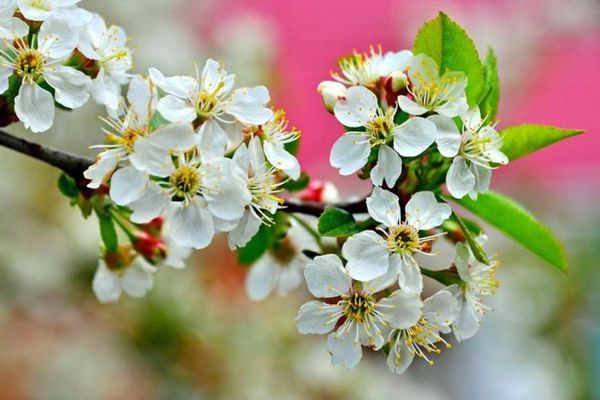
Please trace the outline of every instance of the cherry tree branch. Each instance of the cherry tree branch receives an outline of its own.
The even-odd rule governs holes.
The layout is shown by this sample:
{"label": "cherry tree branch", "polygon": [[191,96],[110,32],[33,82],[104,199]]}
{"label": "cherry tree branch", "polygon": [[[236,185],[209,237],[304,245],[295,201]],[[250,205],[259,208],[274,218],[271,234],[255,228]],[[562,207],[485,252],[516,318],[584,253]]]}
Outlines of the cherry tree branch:
{"label": "cherry tree branch", "polygon": [[[0,130],[0,146],[10,149],[46,163],[59,169],[76,180],[84,179],[83,172],[93,164],[93,160],[46,146],[17,137],[4,131]],[[287,199],[284,204],[284,210],[288,212],[292,212],[315,216],[319,216],[328,207],[335,207],[340,208],[352,213],[359,213],[366,212],[366,206],[365,199],[361,199],[353,202],[337,203],[327,203],[307,201],[303,201],[295,199]]]}

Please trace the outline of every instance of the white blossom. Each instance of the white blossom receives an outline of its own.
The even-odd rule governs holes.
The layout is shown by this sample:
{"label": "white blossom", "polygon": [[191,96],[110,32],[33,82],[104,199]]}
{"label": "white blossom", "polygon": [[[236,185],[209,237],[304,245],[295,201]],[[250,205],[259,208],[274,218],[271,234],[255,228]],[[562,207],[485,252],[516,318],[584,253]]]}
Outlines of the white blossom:
{"label": "white blossom", "polygon": [[24,21],[14,16],[17,6],[16,0],[4,0],[0,2],[0,39],[7,39],[11,40],[15,38],[19,38],[27,35],[30,27]]}
{"label": "white blossom", "polygon": [[408,50],[404,50],[397,52],[389,52],[382,54],[381,48],[376,49],[371,46],[370,53],[367,54],[355,53],[347,57],[342,58],[338,63],[342,74],[332,73],[333,78],[342,84],[351,86],[355,85],[359,85],[371,87],[375,86],[380,79],[388,76],[395,72],[401,72],[406,70],[412,57],[412,53]]}
{"label": "white blossom", "polygon": [[78,48],[88,59],[96,61],[98,69],[97,75],[92,82],[91,94],[98,103],[103,104],[112,109],[118,109],[121,93],[121,86],[128,83],[130,76],[128,72],[132,67],[131,51],[127,46],[127,35],[121,27],[113,26],[107,27],[105,22],[99,14],[94,14],[90,23],[85,25],[84,30],[80,35]]}
{"label": "white blossom", "polygon": [[448,71],[441,75],[437,64],[431,57],[421,54],[413,57],[407,70],[410,84],[408,90],[410,97],[406,95],[399,96],[397,101],[401,109],[411,115],[421,115],[432,112],[452,118],[462,114],[467,108],[465,89],[467,85],[467,79],[462,71]]}
{"label": "white blossom", "polygon": [[468,247],[465,243],[459,242],[456,246],[456,254],[454,263],[462,283],[448,286],[448,290],[453,293],[458,302],[458,312],[457,317],[453,324],[453,329],[456,340],[461,341],[467,339],[475,335],[479,329],[481,321],[485,312],[490,311],[489,307],[483,304],[482,296],[488,296],[494,294],[498,286],[498,282],[496,278],[496,269],[499,263],[492,261],[489,266],[475,259]]}
{"label": "white blossom", "polygon": [[[340,259],[334,254],[315,257],[306,267],[304,272],[309,291],[316,297],[328,299],[339,297],[339,302],[332,304],[320,301],[311,301],[301,306],[296,320],[298,329],[301,334],[328,334],[327,346],[332,358],[332,364],[342,364],[349,368],[356,367],[362,356],[362,345],[378,350],[384,345],[390,332],[394,329],[405,329],[415,324],[421,317],[422,302],[418,294],[406,292],[401,289],[395,291],[388,296],[380,297],[375,295],[394,284],[397,276],[397,264],[390,268],[386,274],[376,279],[364,282],[361,286],[354,285],[351,277],[345,269]],[[342,317],[344,321],[335,329]]]}
{"label": "white blossom", "polygon": [[436,140],[439,151],[443,156],[453,158],[453,162],[448,171],[446,178],[446,182],[449,192],[456,198],[461,198],[468,194],[471,198],[476,199],[478,194],[489,190],[492,169],[508,163],[508,157],[501,151],[502,143],[502,138],[491,125],[486,125],[482,119],[478,106],[470,109],[461,116],[463,123],[462,134],[458,129],[454,121],[450,118],[439,115],[431,116],[427,119],[436,125],[438,134]]}
{"label": "white blossom", "polygon": [[[34,132],[43,132],[48,130],[53,124],[55,112],[54,100],[66,107],[73,109],[80,107],[88,100],[91,81],[85,74],[71,67],[62,65],[63,60],[72,53],[77,44],[77,35],[65,21],[57,19],[49,19],[42,24],[33,46],[24,38],[17,38],[13,43],[9,43],[9,49],[0,51],[0,93],[4,93],[8,88],[10,75],[15,75],[22,83],[15,101],[15,110],[16,114],[25,127]],[[38,83],[43,80],[55,90],[54,96]]]}
{"label": "white blossom", "polygon": [[300,132],[294,128],[287,130],[288,122],[285,117],[285,112],[282,110],[277,110],[269,120],[264,124],[260,126],[259,134],[262,139],[265,154],[266,158],[273,167],[286,173],[291,179],[296,180],[300,177],[301,172],[299,163],[295,156],[285,149],[285,145],[298,140],[300,136]]}
{"label": "white blossom", "polygon": [[434,142],[436,133],[435,125],[426,119],[418,117],[411,118],[399,126],[394,123],[395,108],[385,111],[378,106],[377,97],[368,88],[361,86],[353,86],[348,89],[346,99],[338,101],[335,106],[334,112],[339,122],[350,128],[364,128],[366,131],[350,131],[336,141],[331,151],[330,162],[333,167],[340,169],[340,174],[349,175],[359,170],[366,165],[373,148],[379,148],[377,165],[371,170],[371,178],[374,184],[380,186],[385,182],[390,186],[394,186],[401,173],[402,167],[402,161],[401,156],[411,157],[419,155],[424,151]]}
{"label": "white blossom", "polygon": [[345,99],[347,92],[347,88],[342,83],[334,81],[329,81],[328,80],[320,82],[317,88],[317,92],[322,96],[323,102],[326,108],[329,112],[333,112],[336,103],[340,100]]}
{"label": "white blossom", "polygon": [[428,354],[440,354],[439,342],[449,347],[451,346],[440,335],[450,333],[450,327],[456,315],[457,302],[450,292],[441,290],[424,301],[421,318],[414,325],[391,333],[392,343],[387,359],[387,364],[391,371],[401,375],[406,370],[412,362],[415,356],[425,359],[431,366],[434,362],[428,358]]}
{"label": "white blossom", "polygon": [[142,257],[138,256],[134,256],[133,260],[129,260],[125,264],[115,268],[109,268],[104,259],[100,260],[95,274],[93,280],[93,289],[99,301],[103,303],[112,303],[117,302],[123,292],[132,297],[142,297],[153,287],[153,273],[157,270]]}
{"label": "white blossom", "polygon": [[399,282],[402,289],[420,294],[423,284],[420,269],[414,257],[416,253],[425,254],[431,254],[423,250],[425,246],[429,247],[433,238],[439,235],[421,237],[419,231],[426,231],[440,226],[450,215],[452,211],[448,204],[438,202],[432,192],[423,191],[413,194],[405,207],[406,216],[402,218],[399,200],[396,195],[375,186],[372,194],[367,200],[367,207],[370,216],[386,227],[378,233],[371,230],[362,231],[350,237],[343,245],[342,253],[348,262],[346,266],[350,275],[356,280],[365,281],[379,277],[387,273],[391,265],[400,264]]}
{"label": "white blossom", "polygon": [[302,284],[302,273],[306,264],[311,260],[301,251],[306,250],[319,251],[319,247],[314,238],[307,233],[294,219],[290,219],[290,227],[285,238],[278,242],[263,255],[250,269],[246,277],[245,287],[249,298],[255,301],[263,300],[274,291],[281,297],[296,289]]}
{"label": "white blossom", "polygon": [[24,17],[31,21],[46,21],[52,18],[60,18],[68,22],[71,27],[83,26],[91,21],[92,14],[76,6],[81,0],[17,0],[19,10]]}
{"label": "white blossom", "polygon": [[[115,111],[108,107],[109,116],[103,119],[107,125],[103,130],[108,144],[92,146],[94,148],[104,149],[98,155],[94,164],[84,172],[84,177],[90,180],[88,187],[95,189],[107,181],[120,163],[128,161],[134,150],[134,144],[138,138],[150,135],[149,123],[155,111],[157,99],[155,87],[148,78],[137,75],[130,80],[127,96],[127,106],[122,98],[120,105]],[[141,171],[133,170],[126,170],[133,174],[140,180],[145,179],[146,174]],[[124,204],[131,201],[123,200]],[[143,184],[141,189],[146,188]],[[115,197],[119,197],[115,192]]]}

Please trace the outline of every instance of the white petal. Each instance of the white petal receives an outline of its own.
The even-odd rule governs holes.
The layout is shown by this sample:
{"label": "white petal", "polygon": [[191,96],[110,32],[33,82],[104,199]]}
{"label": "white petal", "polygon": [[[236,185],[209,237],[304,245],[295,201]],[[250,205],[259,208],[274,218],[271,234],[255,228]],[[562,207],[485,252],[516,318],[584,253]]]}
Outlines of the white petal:
{"label": "white petal", "polygon": [[398,224],[401,218],[401,212],[399,202],[399,198],[393,193],[375,186],[371,195],[367,198],[366,202],[368,213],[372,218],[388,227],[392,227]]}
{"label": "white petal", "polygon": [[295,259],[290,264],[283,267],[280,272],[278,281],[276,286],[277,292],[279,296],[285,296],[292,291],[296,289],[301,285],[303,281],[302,274],[302,266],[303,262],[301,260]]}
{"label": "white petal", "polygon": [[36,84],[31,84],[23,83],[15,100],[15,110],[16,114],[23,123],[25,127],[35,133],[47,131],[53,124],[55,112],[53,95],[51,93],[43,89]]}
{"label": "white petal", "polygon": [[134,152],[130,154],[129,159],[133,166],[138,169],[146,172],[152,175],[160,177],[168,177],[174,169],[173,162],[169,151],[158,146],[148,137],[139,137],[134,144]]}
{"label": "white petal", "polygon": [[296,321],[298,331],[302,334],[322,334],[329,333],[335,326],[339,318],[332,317],[339,312],[339,308],[337,306],[328,304],[318,301],[312,301],[302,305],[299,310]]}
{"label": "white petal", "polygon": [[402,156],[412,157],[420,154],[424,151],[434,142],[436,133],[436,127],[432,122],[420,117],[415,117],[410,119],[401,125],[395,128],[394,133],[394,149]]}
{"label": "white petal", "polygon": [[23,37],[27,35],[29,28],[27,24],[22,20],[18,18],[12,17],[12,13],[10,16],[3,16],[0,18],[4,19],[0,24],[0,39],[5,39],[14,40],[12,39]]}
{"label": "white petal", "polygon": [[348,127],[358,127],[365,126],[369,120],[375,116],[378,108],[377,98],[373,92],[362,86],[353,86],[348,89],[345,99],[341,99],[335,104],[334,113],[339,122]]}
{"label": "white petal", "polygon": [[481,314],[479,314],[472,303],[466,300],[464,292],[458,285],[453,285],[447,288],[449,291],[453,293],[458,302],[458,312],[452,325],[452,329],[458,342],[471,338],[478,332],[480,325]]}
{"label": "white petal", "polygon": [[470,253],[469,247],[463,242],[456,243],[456,251],[454,259],[454,264],[458,272],[461,279],[466,282],[471,282],[471,275],[469,271]]}
{"label": "white petal", "polygon": [[482,122],[481,115],[479,107],[475,106],[468,109],[461,117],[465,127],[470,130],[474,130],[478,129]]}
{"label": "white petal", "polygon": [[163,262],[164,264],[173,268],[180,269],[185,267],[185,259],[188,258],[191,253],[192,249],[187,247],[181,246],[174,241],[171,237],[167,235],[163,235],[165,242],[167,245],[167,257]]}
{"label": "white petal", "polygon": [[264,152],[266,157],[273,166],[277,169],[282,170],[289,169],[293,167],[297,164],[296,158],[291,154],[285,150],[283,143],[273,143],[266,141],[264,144]]}
{"label": "white petal", "polygon": [[201,77],[202,87],[203,90],[209,93],[212,93],[216,91],[218,87],[223,81],[226,75],[226,71],[224,69],[222,64],[212,59],[208,59],[205,64]]}
{"label": "white petal", "polygon": [[394,187],[398,178],[400,177],[402,169],[402,162],[401,158],[396,151],[386,145],[381,145],[379,149],[377,165],[371,170],[371,179],[375,185],[380,186],[385,182],[390,187]]}
{"label": "white petal", "polygon": [[308,263],[304,270],[304,274],[309,291],[316,297],[321,298],[330,298],[339,296],[348,292],[351,286],[352,280],[344,269],[342,262],[339,257],[333,254],[326,254],[328,255],[318,256]]}
{"label": "white petal", "polygon": [[346,268],[350,276],[354,279],[361,281],[366,281],[371,280],[383,275],[388,271],[389,265],[389,251],[383,238],[373,231],[364,231],[350,237],[344,244],[342,248],[342,253],[347,262]]}
{"label": "white petal", "polygon": [[148,188],[139,199],[129,204],[129,207],[133,212],[130,217],[131,221],[135,223],[146,223],[158,217],[163,213],[170,203],[170,196],[156,184],[150,184]]}
{"label": "white petal", "polygon": [[441,290],[436,293],[425,300],[423,306],[423,315],[425,319],[437,326],[438,330],[444,333],[449,333],[449,325],[455,320],[458,310],[458,304],[456,299],[453,294],[446,290]]}
{"label": "white petal", "polygon": [[340,174],[346,176],[354,173],[366,165],[371,149],[368,139],[361,133],[348,133],[338,139],[333,146],[330,155],[330,164],[335,168],[340,169]]}
{"label": "white petal", "polygon": [[387,52],[383,57],[383,59],[379,69],[379,74],[382,76],[387,76],[394,72],[398,71],[402,72],[406,70],[412,57],[412,52],[408,50],[403,50],[398,52]]}
{"label": "white petal", "polygon": [[197,137],[193,130],[193,127],[188,123],[173,123],[161,127],[147,137],[156,146],[169,153],[176,152],[181,152],[189,150],[197,143]]}
{"label": "white petal", "polygon": [[389,353],[387,359],[387,365],[391,371],[397,374],[401,374],[405,372],[411,364],[414,358],[415,354],[405,345],[403,340],[396,340]]}
{"label": "white petal", "polygon": [[389,268],[385,274],[377,278],[368,281],[363,283],[363,292],[374,294],[386,289],[394,284],[398,281],[400,272],[400,257],[397,253],[389,257]]}
{"label": "white petal", "polygon": [[212,119],[202,124],[198,131],[198,137],[197,139],[201,157],[207,160],[224,157],[228,141],[227,135],[216,120]]}
{"label": "white petal", "polygon": [[148,123],[155,108],[157,102],[156,97],[156,91],[151,81],[147,78],[140,75],[136,75],[132,77],[129,85],[127,95],[127,99],[136,117],[139,124],[144,125]]}
{"label": "white petal", "polygon": [[459,96],[453,101],[448,102],[442,106],[436,108],[435,111],[441,115],[451,118],[457,117],[458,116],[465,112],[468,107],[466,96],[464,95]]}
{"label": "white petal", "polygon": [[[38,37],[38,51],[47,57],[54,59],[60,59],[67,56],[76,48],[78,40],[78,36],[64,19],[53,18],[42,23]],[[31,19],[26,16],[27,19]]]}
{"label": "white petal", "polygon": [[246,210],[242,218],[234,229],[229,233],[228,237],[228,241],[230,249],[233,250],[236,248],[245,246],[252,238],[258,231],[261,225],[261,221],[253,215],[250,210]]}
{"label": "white petal", "polygon": [[70,67],[59,65],[55,65],[51,71],[44,73],[44,77],[50,86],[54,87],[56,101],[66,107],[73,109],[80,107],[89,99],[89,93],[91,85],[91,79],[81,72]]}
{"label": "white petal", "polygon": [[439,152],[445,157],[453,157],[457,155],[461,144],[461,135],[454,121],[450,118],[439,115],[434,115],[427,118],[427,119],[435,124],[437,129],[436,142]]}
{"label": "white petal", "polygon": [[152,267],[148,265],[142,265],[146,263],[143,259],[139,259],[133,262],[135,263],[127,269],[123,275],[121,284],[124,292],[133,297],[142,297],[152,288],[153,284]]}
{"label": "white petal", "polygon": [[268,254],[264,254],[251,268],[246,277],[245,287],[249,298],[255,301],[260,301],[266,298],[271,293],[275,286],[279,277],[281,267],[277,265],[274,259]]}
{"label": "white petal", "polygon": [[402,258],[400,269],[400,281],[399,281],[401,289],[407,292],[419,294],[423,291],[423,280],[421,272],[419,267],[413,256],[407,255]]}
{"label": "white petal", "polygon": [[472,163],[470,168],[474,178],[475,178],[475,182],[474,186],[469,195],[472,199],[476,200],[478,193],[483,193],[488,191],[490,186],[491,180],[491,169]]}
{"label": "white petal", "polygon": [[230,104],[226,108],[226,112],[234,116],[239,121],[245,124],[249,124],[258,125],[266,123],[273,115],[273,111],[266,106],[270,99],[269,93],[267,88],[263,86],[258,86],[251,88],[236,89],[232,94],[232,99]]}
{"label": "white petal", "polygon": [[454,198],[462,198],[472,190],[475,185],[475,178],[469,168],[464,158],[459,156],[454,158],[453,162],[447,173],[446,179],[446,183],[448,190]]}
{"label": "white petal", "polygon": [[107,182],[116,168],[122,156],[124,155],[122,149],[112,149],[100,153],[96,158],[95,163],[88,168],[83,174],[86,179],[91,180],[87,187],[94,189],[99,188],[101,184]]}
{"label": "white petal", "polygon": [[1,62],[0,65],[0,94],[2,94],[8,90],[9,86],[9,79],[10,77],[13,73],[13,67],[3,66]]}
{"label": "white petal", "polygon": [[200,166],[201,172],[203,179],[204,196],[208,203],[209,210],[217,217],[227,220],[235,220],[241,218],[247,205],[251,202],[252,196],[247,187],[246,174],[237,166],[233,160],[223,158],[210,161],[210,163],[206,162]]}
{"label": "white petal", "polygon": [[121,98],[121,87],[119,83],[108,76],[106,76],[104,69],[101,68],[96,78],[91,83],[91,87],[90,92],[92,96],[97,103],[105,106],[110,109],[118,109]]}
{"label": "white petal", "polygon": [[158,100],[157,109],[164,118],[172,122],[188,122],[190,123],[196,119],[197,115],[195,108],[190,105],[190,103],[180,98],[173,95],[168,95]]}
{"label": "white petal", "polygon": [[327,344],[328,349],[331,354],[331,360],[334,365],[342,363],[347,368],[354,368],[360,360],[362,356],[362,351],[360,342],[356,338],[356,324],[353,323],[354,326],[346,330],[342,333],[338,333],[340,329],[336,332],[331,333],[328,337]]}
{"label": "white petal", "polygon": [[146,173],[138,170],[131,166],[120,168],[112,175],[110,187],[110,198],[118,205],[126,205],[139,199],[147,188],[149,179]]}
{"label": "white petal", "polygon": [[180,206],[176,208],[171,219],[171,235],[176,242],[181,246],[199,249],[207,247],[210,243],[214,235],[214,227],[212,217],[206,206],[197,201],[192,201],[186,206]]}
{"label": "white petal", "polygon": [[184,99],[190,99],[199,88],[196,80],[190,77],[182,76],[165,77],[157,68],[150,68],[149,73],[151,80],[161,89],[168,94]]}
{"label": "white petal", "polygon": [[411,99],[404,95],[400,95],[397,100],[399,106],[401,110],[411,115],[417,116],[422,115],[428,112],[428,109],[418,104]]}
{"label": "white petal", "polygon": [[377,304],[376,309],[382,314],[384,319],[389,323],[391,327],[398,329],[406,329],[417,323],[421,317],[423,304],[419,293],[408,292],[403,290],[396,290],[391,295],[380,300]]}
{"label": "white petal", "polygon": [[410,225],[420,230],[428,230],[440,226],[451,215],[452,211],[451,207],[446,203],[438,202],[434,194],[428,191],[421,191],[412,195],[406,206],[406,219]]}
{"label": "white petal", "polygon": [[122,292],[120,282],[117,275],[108,270],[103,260],[101,260],[95,273],[92,286],[95,294],[99,301],[103,303],[113,303],[118,300]]}

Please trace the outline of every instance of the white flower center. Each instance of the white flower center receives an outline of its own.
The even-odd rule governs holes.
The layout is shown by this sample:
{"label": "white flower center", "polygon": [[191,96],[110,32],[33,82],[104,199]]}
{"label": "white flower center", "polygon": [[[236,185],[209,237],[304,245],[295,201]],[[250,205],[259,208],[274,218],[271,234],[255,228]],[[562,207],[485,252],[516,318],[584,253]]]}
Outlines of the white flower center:
{"label": "white flower center", "polygon": [[388,109],[385,113],[380,109],[378,109],[376,117],[367,122],[366,131],[369,136],[369,140],[372,146],[386,144],[392,136],[395,125],[393,120],[395,112],[395,109]]}
{"label": "white flower center", "polygon": [[426,356],[431,353],[438,354],[442,352],[438,344],[443,343],[448,349],[452,346],[442,338],[439,333],[440,327],[424,318],[421,318],[416,324],[409,328],[399,331],[396,338],[396,342],[392,349],[394,353],[396,366],[401,364],[401,356],[400,349],[402,345],[406,346],[410,353],[426,360],[431,366],[435,363],[431,360]]}
{"label": "white flower center", "polygon": [[340,306],[342,307],[344,316],[348,319],[360,323],[369,322],[375,311],[376,303],[375,298],[371,295],[359,292],[354,292],[342,296],[342,300],[340,302]]}
{"label": "white flower center", "polygon": [[201,178],[197,169],[187,165],[183,165],[176,169],[170,176],[169,181],[176,197],[185,198],[187,199],[194,196],[199,191],[201,184]]}
{"label": "white flower center", "polygon": [[19,49],[14,63],[17,76],[26,81],[31,83],[36,82],[38,78],[42,76],[45,65],[45,61],[42,55],[35,49],[26,48],[24,49]]}
{"label": "white flower center", "polygon": [[412,74],[411,77],[413,85],[408,89],[409,93],[413,96],[416,103],[420,104],[429,109],[434,109],[442,106],[448,103],[456,101],[456,96],[452,95],[453,88],[459,81],[457,77],[452,75],[445,75],[438,79],[428,80],[423,77],[421,73],[417,71]]}
{"label": "white flower center", "polygon": [[198,94],[196,104],[196,110],[197,114],[201,121],[205,121],[215,114],[220,103],[220,98],[219,100],[218,94],[225,84],[221,80],[216,86],[213,92],[202,91]]}
{"label": "white flower center", "polygon": [[51,8],[47,2],[46,0],[31,0],[28,2],[30,7],[45,11],[49,11],[52,9]]}
{"label": "white flower center", "polygon": [[406,223],[390,228],[387,238],[388,246],[391,251],[400,254],[411,254],[420,249],[421,247],[421,241],[418,232],[411,226]]}

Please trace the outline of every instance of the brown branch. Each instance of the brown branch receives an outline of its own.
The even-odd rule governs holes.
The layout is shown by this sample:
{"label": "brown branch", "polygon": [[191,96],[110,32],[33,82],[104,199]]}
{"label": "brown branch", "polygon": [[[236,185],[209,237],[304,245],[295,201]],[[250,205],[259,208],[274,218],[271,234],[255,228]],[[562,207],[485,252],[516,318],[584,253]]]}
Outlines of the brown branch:
{"label": "brown branch", "polygon": [[[83,179],[83,172],[93,164],[94,160],[49,147],[14,136],[4,131],[0,130],[0,146],[16,151],[46,163],[57,168],[77,180]],[[340,203],[328,203],[304,201],[293,199],[285,200],[284,209],[288,212],[302,213],[308,215],[318,216],[328,207],[335,207],[340,208],[352,213],[359,213],[366,212],[366,206],[364,198],[354,202]]]}

